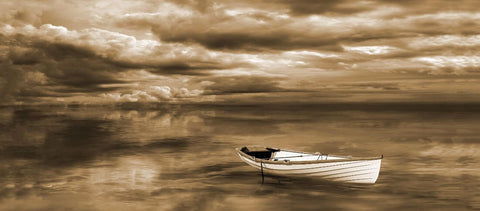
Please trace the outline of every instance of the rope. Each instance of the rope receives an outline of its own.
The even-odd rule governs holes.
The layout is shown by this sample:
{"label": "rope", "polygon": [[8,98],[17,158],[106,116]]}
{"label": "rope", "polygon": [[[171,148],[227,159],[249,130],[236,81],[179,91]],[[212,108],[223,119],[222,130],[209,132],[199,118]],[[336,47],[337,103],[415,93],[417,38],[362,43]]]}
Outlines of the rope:
{"label": "rope", "polygon": [[261,169],[262,181],[262,185],[264,182],[264,178],[263,167],[263,163],[264,162],[260,161],[261,165]]}

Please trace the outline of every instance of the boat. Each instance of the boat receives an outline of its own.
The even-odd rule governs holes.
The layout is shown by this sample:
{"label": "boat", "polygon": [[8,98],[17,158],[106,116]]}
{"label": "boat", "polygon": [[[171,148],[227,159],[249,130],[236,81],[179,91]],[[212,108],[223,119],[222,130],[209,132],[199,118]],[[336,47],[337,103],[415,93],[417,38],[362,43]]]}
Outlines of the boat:
{"label": "boat", "polygon": [[246,147],[236,148],[236,152],[245,163],[262,171],[262,182],[264,172],[272,175],[291,176],[303,176],[314,177],[337,182],[360,183],[372,184],[376,182],[379,175],[381,163],[383,155],[376,157],[362,157],[354,158],[350,156],[340,156],[317,153],[310,153],[266,147],[250,146],[244,146]]}

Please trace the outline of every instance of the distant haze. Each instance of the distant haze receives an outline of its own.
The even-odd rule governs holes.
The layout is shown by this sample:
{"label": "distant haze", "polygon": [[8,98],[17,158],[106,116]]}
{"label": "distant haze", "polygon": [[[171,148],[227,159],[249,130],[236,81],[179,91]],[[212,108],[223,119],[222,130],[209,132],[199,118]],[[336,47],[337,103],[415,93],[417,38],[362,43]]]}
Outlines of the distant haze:
{"label": "distant haze", "polygon": [[231,1],[190,0],[170,1],[134,0],[42,1],[20,0],[0,2],[0,104],[46,104],[83,103],[96,104],[134,102],[189,103],[291,103],[398,102],[455,103],[480,102],[480,55],[480,13],[478,1],[452,1],[446,0],[406,1],[384,0],[360,1],[266,0],[252,1]]}

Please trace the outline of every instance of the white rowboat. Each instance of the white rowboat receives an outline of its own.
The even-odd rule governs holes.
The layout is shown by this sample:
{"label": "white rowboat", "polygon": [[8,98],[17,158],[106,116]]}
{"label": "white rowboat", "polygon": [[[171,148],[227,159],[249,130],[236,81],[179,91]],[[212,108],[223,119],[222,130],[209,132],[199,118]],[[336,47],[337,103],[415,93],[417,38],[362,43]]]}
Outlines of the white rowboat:
{"label": "white rowboat", "polygon": [[237,153],[244,162],[264,172],[276,175],[293,176],[311,176],[333,181],[356,183],[375,183],[378,177],[383,156],[379,157],[367,157],[357,158],[338,156],[327,155],[329,154],[299,152],[274,148],[262,147],[249,147],[236,148]]}

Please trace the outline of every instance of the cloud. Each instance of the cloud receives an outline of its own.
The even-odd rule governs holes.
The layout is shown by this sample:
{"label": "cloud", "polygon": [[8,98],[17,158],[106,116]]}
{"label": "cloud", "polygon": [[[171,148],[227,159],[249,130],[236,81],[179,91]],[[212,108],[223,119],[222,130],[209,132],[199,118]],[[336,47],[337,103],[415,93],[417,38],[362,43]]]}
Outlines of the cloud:
{"label": "cloud", "polygon": [[397,91],[401,89],[401,88],[400,84],[393,82],[356,82],[354,83],[346,83],[338,84],[328,87],[325,88],[330,89],[334,88],[333,89],[338,91],[343,90],[353,92],[368,92],[389,91]]}
{"label": "cloud", "polygon": [[340,0],[327,0],[323,1],[307,0],[299,0],[295,1],[287,0],[261,1],[222,1],[221,3],[209,0],[193,1],[187,1],[183,0],[181,1],[170,1],[173,3],[181,5],[203,13],[211,12],[216,7],[224,7],[230,9],[231,4],[241,8],[252,8],[252,6],[257,8],[266,9],[272,8],[276,10],[281,10],[293,15],[329,14],[350,14],[370,10],[372,7],[372,3],[366,2],[355,2]]}
{"label": "cloud", "polygon": [[341,0],[327,0],[323,1],[307,0],[294,0],[296,1],[288,0],[277,0],[272,2],[283,4],[289,8],[291,14],[298,15],[324,14],[352,14],[370,10],[372,7],[372,5],[361,1],[357,2],[352,2]]}
{"label": "cloud", "polygon": [[[305,40],[304,37],[297,37],[297,30],[288,29],[283,29],[285,24],[292,23],[287,16],[282,16],[276,13],[268,13],[262,17],[258,16],[266,11],[262,10],[256,10],[246,13],[236,10],[219,10],[212,15],[199,13],[195,11],[189,11],[188,15],[170,16],[166,16],[162,13],[142,13],[120,17],[117,22],[121,27],[147,27],[163,41],[179,43],[198,43],[210,49],[247,49],[270,48],[279,49],[312,46],[329,46],[331,43],[326,43],[322,40],[314,43],[312,38]],[[242,15],[233,17],[232,14],[242,13]],[[280,16],[285,18],[275,18]],[[290,31],[295,33],[287,33]]]}
{"label": "cloud", "polygon": [[207,81],[203,81],[204,84],[208,84],[204,87],[206,95],[220,95],[231,94],[254,93],[260,93],[279,92],[288,91],[288,90],[280,87],[279,84],[278,78],[270,77],[259,76],[243,75],[238,76],[222,77],[211,78]]}
{"label": "cloud", "polygon": [[126,94],[118,93],[106,93],[102,94],[102,97],[113,100],[115,102],[162,102],[173,101],[178,100],[182,98],[189,98],[198,96],[202,94],[202,91],[197,89],[191,90],[184,88],[176,89],[178,88],[172,88],[168,86],[151,86],[141,90],[134,90],[130,93],[124,93]]}
{"label": "cloud", "polygon": [[[175,44],[165,45],[153,40],[138,40],[134,37],[114,32],[97,29],[86,29],[81,31],[69,30],[64,27],[46,24],[39,27],[28,25],[16,27],[9,25],[3,25],[0,29],[0,46],[6,53],[0,54],[1,65],[3,70],[0,74],[1,98],[6,101],[13,101],[18,97],[25,95],[33,96],[35,92],[40,95],[51,95],[57,92],[60,96],[62,92],[76,93],[81,92],[96,92],[108,90],[101,85],[112,84],[126,83],[118,78],[118,73],[132,70],[145,70],[153,73],[168,75],[172,74],[189,75],[199,75],[203,70],[220,69],[229,64],[221,64],[213,60],[206,51],[198,48],[186,47],[182,49],[182,45]],[[42,83],[31,83],[32,75],[43,76]],[[46,91],[32,92],[32,89],[50,90]]]}
{"label": "cloud", "polygon": [[338,58],[339,56],[333,53],[324,53],[312,51],[303,50],[301,51],[287,51],[283,53],[290,56],[307,56],[323,58]]}
{"label": "cloud", "polygon": [[[177,43],[199,44],[207,48],[215,50],[244,51],[263,51],[268,49],[279,50],[304,49],[321,49],[340,52],[343,50],[342,45],[348,46],[352,43],[373,40],[417,37],[421,35],[444,35],[445,33],[476,34],[480,32],[477,26],[480,17],[478,13],[458,11],[438,11],[434,13],[418,14],[403,17],[377,16],[385,8],[377,8],[373,11],[366,12],[358,15],[342,16],[323,15],[319,14],[306,16],[291,17],[287,14],[278,11],[272,12],[265,8],[239,8],[234,10],[224,7],[213,8],[211,12],[205,13],[181,7],[182,15],[166,15],[161,12],[149,13],[140,13],[132,15],[118,17],[117,24],[122,27],[131,28],[139,27],[149,29],[163,41]],[[262,16],[258,14],[268,14]]]}
{"label": "cloud", "polygon": [[416,52],[420,52],[424,55],[421,56],[449,55],[458,55],[471,56],[476,55],[476,53],[480,47],[480,35],[438,35],[436,36],[423,36],[410,39],[407,41],[405,41],[406,47]]}
{"label": "cloud", "polygon": [[358,52],[363,54],[372,55],[386,54],[391,52],[392,51],[396,50],[396,48],[395,47],[387,46],[358,46],[354,47],[344,46],[342,47],[347,51]]}
{"label": "cloud", "polygon": [[450,73],[457,74],[465,74],[470,71],[478,72],[478,68],[480,67],[480,56],[432,56],[430,57],[422,57],[414,58],[413,60],[429,64],[429,69],[432,69],[431,73],[434,74]]}
{"label": "cloud", "polygon": [[403,12],[402,15],[422,14],[435,12],[452,11],[473,11],[473,12],[477,11],[475,7],[476,2],[472,0],[461,0],[453,2],[448,0],[428,0],[422,1],[422,4],[418,4],[418,1],[406,0],[377,0],[376,3],[383,4],[399,6],[403,8]]}
{"label": "cloud", "polygon": [[[479,51],[480,15],[473,5],[477,2],[465,0],[459,2],[428,0],[419,5],[414,1],[373,0],[369,1],[313,1],[309,0],[237,1],[228,0],[219,2],[209,0],[195,1],[186,0],[174,1],[93,1],[88,4],[56,1],[20,1],[0,3],[0,74],[0,99],[4,102],[28,102],[53,100],[90,101],[94,98],[124,101],[154,101],[197,100],[202,97],[215,96],[224,97],[254,95],[259,98],[248,98],[253,101],[283,92],[309,91],[338,82],[368,84],[373,81],[378,85],[332,86],[331,93],[343,96],[362,88],[370,89],[370,93],[386,91],[391,78],[429,81],[436,77],[478,77],[478,59],[475,53]],[[164,89],[154,90],[155,86],[168,86],[170,91]],[[310,95],[297,93],[300,98]],[[104,93],[112,97],[99,97]],[[409,90],[402,87],[398,92]],[[377,84],[386,84],[383,89]],[[443,93],[447,90],[434,90]]]}
{"label": "cloud", "polygon": [[[52,87],[69,87],[88,92],[102,90],[98,85],[102,84],[117,83],[123,82],[115,78],[115,72],[124,69],[109,63],[102,58],[97,56],[90,50],[64,44],[55,44],[38,41],[23,40],[21,39],[13,39],[24,47],[10,47],[9,53],[2,64],[5,73],[3,76],[10,82],[5,85],[5,90],[16,90],[8,92],[11,98],[17,95],[21,96],[23,91],[30,88],[47,86]],[[41,81],[41,83],[34,83],[36,79]],[[35,42],[30,45],[29,42]]]}

